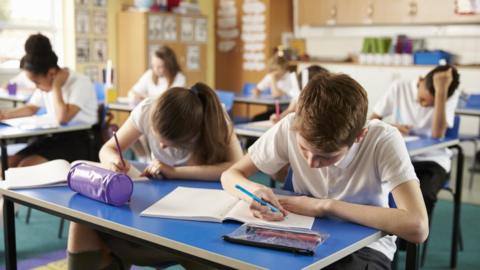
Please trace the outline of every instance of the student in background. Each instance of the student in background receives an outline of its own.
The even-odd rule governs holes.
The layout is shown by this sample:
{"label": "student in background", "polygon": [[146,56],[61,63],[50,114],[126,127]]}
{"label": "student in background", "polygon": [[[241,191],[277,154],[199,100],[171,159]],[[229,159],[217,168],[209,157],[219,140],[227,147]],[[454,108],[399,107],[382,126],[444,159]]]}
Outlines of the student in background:
{"label": "student in background", "polygon": [[269,61],[269,72],[257,85],[252,91],[253,96],[259,96],[263,92],[269,89],[271,90],[271,96],[275,98],[280,97],[286,95],[293,97],[297,97],[299,93],[295,92],[292,84],[294,83],[291,79],[289,70],[288,69],[288,61],[284,56],[274,55]]}
{"label": "student in background", "polygon": [[[29,80],[33,82],[37,88],[29,101],[25,106],[0,112],[0,119],[6,119],[19,117],[32,116],[42,107],[46,107],[47,115],[59,123],[80,122],[94,125],[97,121],[97,102],[94,87],[88,77],[78,74],[67,68],[62,68],[57,65],[58,58],[54,51],[48,38],[41,34],[30,35],[25,44],[25,55],[21,61],[21,67]],[[85,131],[80,131],[57,134],[36,140],[26,148],[9,158],[9,167],[34,165],[55,159],[65,159],[69,161],[89,158],[89,140]]]}
{"label": "student in background", "polygon": [[[301,71],[297,76],[300,90],[306,85],[302,85],[304,82],[305,84],[309,81],[315,76],[319,74],[328,74],[329,71],[323,67],[322,67],[318,65],[312,65],[307,68]],[[270,120],[275,123],[282,119],[287,115],[290,113],[295,112],[297,108],[298,98],[299,97],[296,97],[291,100],[289,105],[287,109],[283,111],[280,115],[275,114],[277,113],[272,113],[270,116]],[[305,75],[307,79],[305,81],[303,77],[303,76]]]}
{"label": "student in background", "polygon": [[[395,250],[395,234],[414,243],[424,242],[428,234],[428,220],[419,185],[404,142],[399,131],[385,123],[377,120],[366,122],[368,107],[367,93],[358,83],[345,74],[330,74],[325,76],[316,76],[309,82],[300,95],[296,114],[290,114],[265,133],[253,146],[248,149],[248,154],[224,173],[221,178],[223,188],[233,195],[251,202],[252,215],[268,220],[283,220],[289,212],[316,217],[331,216],[378,229],[387,233],[384,237],[331,265],[327,269],[389,269]],[[289,163],[293,172],[292,182],[294,191],[305,195],[280,199],[276,197],[270,188],[247,180],[258,170],[271,175]],[[238,184],[279,208],[280,212],[271,212],[269,208],[252,201],[234,187]],[[389,192],[393,195],[398,208],[389,208],[388,201]]]}
{"label": "student in background", "polygon": [[[412,134],[437,138],[443,137],[448,127],[452,127],[454,123],[455,111],[458,102],[460,91],[456,91],[459,84],[459,74],[455,67],[447,65],[438,66],[429,72],[426,77],[413,80],[395,81],[385,95],[375,106],[371,119],[382,119],[388,116],[393,116],[393,124],[404,135]],[[451,151],[445,148],[417,155],[412,158],[415,171],[419,179],[429,218],[431,217],[438,193],[447,179],[451,166]]]}
{"label": "student in background", "polygon": [[[228,116],[224,111],[215,92],[206,85],[198,82],[190,89],[177,87],[171,88],[159,97],[155,99],[150,98],[145,100],[134,109],[127,120],[117,133],[120,149],[126,149],[134,143],[142,134],[146,136],[152,148],[152,153],[155,159],[153,163],[148,166],[144,173],[157,178],[210,180],[214,181],[220,178],[221,173],[241,158],[243,154],[238,140],[233,132],[233,128]],[[153,266],[169,261],[177,261],[188,269],[205,269],[205,268],[180,256],[137,245],[96,231],[84,225],[72,223],[70,227],[68,247],[69,257],[69,269],[101,269],[106,266],[113,267],[107,269],[128,269],[132,264]],[[111,139],[100,150],[100,159],[102,164],[115,171],[128,171],[129,163],[124,167],[116,148],[115,140]],[[102,253],[107,255],[102,258]]]}
{"label": "student in background", "polygon": [[151,69],[147,70],[132,88],[128,95],[130,100],[135,104],[148,97],[156,97],[160,95],[168,89],[172,87],[186,87],[186,78],[183,73],[182,73],[175,54],[171,48],[162,45],[151,57]]}

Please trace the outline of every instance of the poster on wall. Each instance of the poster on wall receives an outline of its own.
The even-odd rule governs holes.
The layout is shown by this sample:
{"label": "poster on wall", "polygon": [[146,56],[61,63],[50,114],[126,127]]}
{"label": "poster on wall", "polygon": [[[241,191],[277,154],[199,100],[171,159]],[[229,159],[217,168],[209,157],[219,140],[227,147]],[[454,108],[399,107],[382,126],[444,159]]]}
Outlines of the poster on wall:
{"label": "poster on wall", "polygon": [[158,15],[150,15],[148,18],[148,30],[149,40],[162,40],[163,38],[163,17]]}
{"label": "poster on wall", "polygon": [[208,36],[207,35],[207,20],[204,18],[197,18],[195,21],[195,41],[202,43],[206,43],[207,41]]}
{"label": "poster on wall", "polygon": [[261,71],[266,68],[265,42],[266,38],[266,27],[265,20],[266,22],[265,14],[266,8],[265,3],[257,0],[243,2],[242,8],[245,14],[242,17],[242,31],[241,38],[243,42],[243,70]]}
{"label": "poster on wall", "polygon": [[93,5],[97,7],[106,7],[107,5],[107,0],[91,0],[93,1]]}
{"label": "poster on wall", "polygon": [[186,62],[186,66],[187,70],[199,70],[200,68],[200,47],[198,46],[188,46],[187,49]]}
{"label": "poster on wall", "polygon": [[86,65],[83,72],[86,76],[90,78],[92,82],[100,82],[100,80],[99,67],[96,65]]}
{"label": "poster on wall", "polygon": [[163,40],[174,41],[178,40],[177,39],[177,28],[176,17],[174,16],[164,16],[163,21]]}
{"label": "poster on wall", "polygon": [[90,55],[89,40],[87,39],[82,39],[84,38],[80,39],[77,39],[76,42],[76,58],[78,63],[81,63],[88,62],[90,58],[89,55]]}
{"label": "poster on wall", "polygon": [[232,50],[236,46],[237,42],[237,38],[239,34],[239,30],[237,24],[237,11],[236,4],[234,0],[220,0],[217,11],[217,22],[216,20],[217,27],[217,31],[216,33],[218,38],[217,49],[221,52],[228,52]]}
{"label": "poster on wall", "polygon": [[95,34],[104,35],[107,33],[107,15],[106,11],[94,11],[93,14],[93,31]]}
{"label": "poster on wall", "polygon": [[86,33],[85,34],[90,32],[89,21],[89,12],[86,10],[77,10],[76,15],[75,24],[76,22],[76,32],[82,34]]}
{"label": "poster on wall", "polygon": [[190,42],[194,40],[194,19],[192,18],[184,17],[183,19],[182,17],[181,30],[181,40],[184,42]]}
{"label": "poster on wall", "polygon": [[104,39],[97,39],[93,41],[92,51],[93,50],[91,55],[92,57],[92,62],[106,62],[107,60],[107,41]]}

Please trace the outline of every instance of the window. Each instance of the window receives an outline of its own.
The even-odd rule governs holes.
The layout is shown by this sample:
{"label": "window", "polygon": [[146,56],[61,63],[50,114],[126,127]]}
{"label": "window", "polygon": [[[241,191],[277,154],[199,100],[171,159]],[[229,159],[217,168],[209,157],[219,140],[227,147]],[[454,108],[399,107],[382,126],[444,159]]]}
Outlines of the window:
{"label": "window", "polygon": [[49,38],[55,51],[61,60],[63,58],[62,17],[61,19],[62,9],[62,1],[54,0],[1,0],[0,5],[0,69],[18,69],[21,57],[25,54],[24,49],[24,44],[29,35],[40,32]]}

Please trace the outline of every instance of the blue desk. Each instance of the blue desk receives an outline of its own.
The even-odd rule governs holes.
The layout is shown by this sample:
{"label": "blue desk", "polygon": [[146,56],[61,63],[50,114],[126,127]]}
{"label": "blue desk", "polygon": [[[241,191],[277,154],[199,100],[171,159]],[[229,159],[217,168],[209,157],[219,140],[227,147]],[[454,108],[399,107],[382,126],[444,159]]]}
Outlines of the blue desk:
{"label": "blue desk", "polygon": [[[78,222],[91,225],[98,229],[138,243],[181,253],[201,262],[212,264],[221,268],[252,269],[319,269],[377,240],[383,235],[380,231],[359,225],[330,219],[316,219],[312,229],[331,234],[325,243],[318,248],[314,256],[303,256],[286,252],[229,243],[222,240],[222,235],[229,233],[236,229],[240,224],[232,222],[218,223],[187,221],[146,217],[139,217],[142,211],[178,186],[210,188],[221,188],[220,183],[190,181],[160,180],[136,182],[131,203],[127,206],[115,207],[95,201],[74,193],[66,187],[55,187],[20,190],[15,191],[0,189],[0,193],[4,195],[5,203],[18,203]],[[14,219],[13,211],[5,216],[4,223],[10,233],[5,236],[7,269],[15,269],[16,261],[15,238],[14,223],[7,223],[7,219]]]}
{"label": "blue desk", "polygon": [[461,200],[463,184],[463,172],[464,156],[463,151],[460,145],[460,140],[457,138],[452,138],[446,137],[441,139],[421,138],[418,140],[411,141],[406,143],[410,155],[413,156],[437,149],[446,148],[444,147],[452,148],[457,150],[457,159],[456,178],[454,198],[453,225],[451,240],[451,248],[450,267],[455,270],[457,263],[457,256],[459,243],[460,227]]}

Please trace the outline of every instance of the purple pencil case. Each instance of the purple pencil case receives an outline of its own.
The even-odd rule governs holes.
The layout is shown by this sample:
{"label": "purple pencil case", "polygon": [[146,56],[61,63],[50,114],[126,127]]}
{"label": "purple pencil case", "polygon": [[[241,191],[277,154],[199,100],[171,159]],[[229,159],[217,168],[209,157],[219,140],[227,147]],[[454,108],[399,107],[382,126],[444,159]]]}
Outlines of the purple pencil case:
{"label": "purple pencil case", "polygon": [[123,205],[129,201],[133,191],[133,183],[130,177],[123,173],[114,172],[109,170],[84,163],[79,163],[71,167],[67,177],[67,182],[70,189],[92,199],[100,201],[109,204],[117,206]]}

